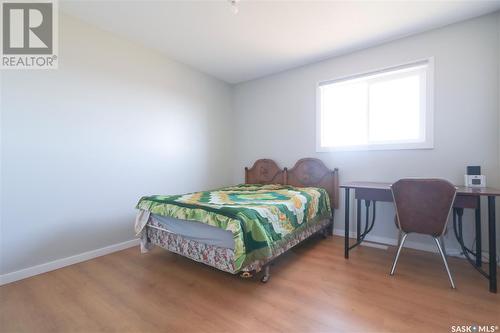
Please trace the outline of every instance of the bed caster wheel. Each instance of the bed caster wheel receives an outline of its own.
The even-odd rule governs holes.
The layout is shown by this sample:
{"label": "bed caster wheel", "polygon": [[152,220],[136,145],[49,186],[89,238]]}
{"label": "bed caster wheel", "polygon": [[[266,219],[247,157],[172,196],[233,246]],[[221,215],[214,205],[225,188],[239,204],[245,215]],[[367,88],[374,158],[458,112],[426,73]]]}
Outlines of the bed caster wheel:
{"label": "bed caster wheel", "polygon": [[246,279],[254,277],[252,276],[254,275],[250,272],[246,271],[245,272],[241,272],[239,275],[240,277]]}

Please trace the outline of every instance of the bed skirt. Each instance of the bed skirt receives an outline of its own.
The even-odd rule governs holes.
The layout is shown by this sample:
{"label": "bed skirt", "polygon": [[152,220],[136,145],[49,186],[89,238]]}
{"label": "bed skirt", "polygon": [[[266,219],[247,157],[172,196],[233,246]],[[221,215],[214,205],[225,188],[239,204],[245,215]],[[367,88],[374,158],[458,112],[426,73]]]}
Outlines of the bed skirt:
{"label": "bed skirt", "polygon": [[264,260],[253,261],[240,270],[235,270],[234,257],[234,252],[232,249],[206,244],[185,238],[182,236],[165,230],[162,225],[150,218],[141,237],[141,248],[145,253],[155,245],[170,251],[229,273],[234,274],[242,272],[258,272],[269,262],[312,235],[321,231],[325,231],[332,226],[332,220],[326,219],[305,227],[289,235],[285,238],[273,244],[272,251],[272,256]]}

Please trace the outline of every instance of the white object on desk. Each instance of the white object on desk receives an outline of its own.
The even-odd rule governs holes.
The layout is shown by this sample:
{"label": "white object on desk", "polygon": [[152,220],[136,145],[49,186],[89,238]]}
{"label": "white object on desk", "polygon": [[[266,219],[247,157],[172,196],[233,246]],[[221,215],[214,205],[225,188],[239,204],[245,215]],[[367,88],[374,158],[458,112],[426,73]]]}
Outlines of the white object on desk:
{"label": "white object on desk", "polygon": [[464,182],[466,187],[486,187],[486,177],[483,175],[465,175]]}

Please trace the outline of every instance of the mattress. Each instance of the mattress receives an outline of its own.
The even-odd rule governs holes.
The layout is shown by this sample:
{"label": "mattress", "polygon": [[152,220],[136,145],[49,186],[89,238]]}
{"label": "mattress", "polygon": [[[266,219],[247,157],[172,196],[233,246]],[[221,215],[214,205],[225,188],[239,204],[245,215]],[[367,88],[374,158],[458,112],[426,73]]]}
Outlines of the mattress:
{"label": "mattress", "polygon": [[211,245],[234,250],[235,244],[233,237],[233,232],[195,221],[183,220],[161,215],[151,214],[151,219],[165,229],[186,239],[191,240],[208,245]]}

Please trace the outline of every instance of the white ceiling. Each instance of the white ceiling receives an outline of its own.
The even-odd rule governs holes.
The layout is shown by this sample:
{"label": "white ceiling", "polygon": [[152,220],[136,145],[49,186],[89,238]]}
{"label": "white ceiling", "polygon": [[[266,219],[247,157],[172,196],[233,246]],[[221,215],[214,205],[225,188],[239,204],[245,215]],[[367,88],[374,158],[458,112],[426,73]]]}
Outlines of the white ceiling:
{"label": "white ceiling", "polygon": [[200,0],[189,1],[61,1],[60,5],[63,11],[104,29],[126,37],[158,50],[169,57],[230,83],[242,82],[366,47],[467,19],[500,9],[500,1],[295,1],[269,1],[243,0],[238,4],[239,14],[233,15],[230,4],[225,0],[216,1]]}

